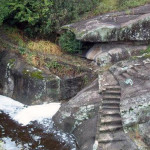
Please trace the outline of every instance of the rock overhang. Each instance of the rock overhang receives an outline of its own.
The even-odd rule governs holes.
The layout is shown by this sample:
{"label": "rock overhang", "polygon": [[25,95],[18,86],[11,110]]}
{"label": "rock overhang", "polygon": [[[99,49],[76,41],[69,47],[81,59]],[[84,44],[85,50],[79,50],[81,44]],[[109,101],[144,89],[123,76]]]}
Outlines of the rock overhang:
{"label": "rock overhang", "polygon": [[76,37],[76,39],[85,42],[106,42],[127,41],[143,41],[150,40],[150,4],[147,4],[147,5],[132,9],[131,9],[129,13],[125,11],[121,12],[110,13],[94,17],[93,18],[68,25],[62,27],[63,30],[68,30],[74,33]]}

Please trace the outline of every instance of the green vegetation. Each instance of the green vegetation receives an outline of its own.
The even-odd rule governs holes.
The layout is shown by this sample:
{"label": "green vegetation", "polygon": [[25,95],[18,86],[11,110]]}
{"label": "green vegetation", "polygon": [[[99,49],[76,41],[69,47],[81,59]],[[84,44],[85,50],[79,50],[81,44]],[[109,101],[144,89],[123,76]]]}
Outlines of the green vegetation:
{"label": "green vegetation", "polygon": [[81,15],[93,9],[97,4],[98,0],[84,0],[80,1],[76,0],[41,0],[26,0],[22,1],[18,0],[10,0],[4,1],[6,0],[1,0],[0,13],[0,23],[4,22],[3,21],[8,23],[12,25],[16,25],[22,28],[29,36],[33,37],[37,36],[42,37],[46,37],[55,32],[63,25],[69,23],[74,20],[78,18]]}
{"label": "green vegetation", "polygon": [[149,58],[150,58],[150,46],[147,46],[149,47],[145,50],[141,51],[141,54],[144,56],[142,57]]}
{"label": "green vegetation", "polygon": [[141,51],[141,55],[142,54],[148,53],[147,54],[149,53],[150,55],[150,46],[147,46],[149,47],[145,50]]}
{"label": "green vegetation", "polygon": [[81,1],[75,0],[41,0],[26,0],[22,1],[18,0],[0,0],[1,5],[0,6],[0,24],[2,24],[2,22],[6,22],[11,25],[14,25],[22,28],[25,33],[32,37],[47,37],[57,32],[60,28],[60,26],[73,22],[76,20],[80,20],[84,17],[81,16],[88,17],[92,15],[92,16],[98,14],[115,11],[122,10],[126,10],[129,14],[128,10],[129,8],[134,7],[148,3],[150,0],[79,0]]}
{"label": "green vegetation", "polygon": [[76,67],[62,62],[59,62],[55,60],[53,60],[45,62],[46,67],[49,68],[49,69],[51,73],[56,75],[60,77],[73,76],[75,76],[83,73],[85,71],[81,70],[81,67]]}
{"label": "green vegetation", "polygon": [[75,36],[72,32],[68,31],[67,32],[61,35],[59,39],[59,43],[62,49],[63,50],[69,53],[71,53],[80,52],[81,48],[81,42],[76,40]]}
{"label": "green vegetation", "polygon": [[47,63],[46,62],[46,66],[49,68],[55,69],[59,68],[63,68],[61,67],[63,66],[56,61],[51,61]]}
{"label": "green vegetation", "polygon": [[1,26],[3,22],[6,17],[7,16],[9,12],[9,8],[7,6],[7,2],[4,0],[0,0],[0,24]]}
{"label": "green vegetation", "polygon": [[[150,0],[79,0],[81,1],[75,0],[34,0],[22,0],[24,1],[16,0],[0,0],[1,5],[0,6],[0,25],[6,23],[10,25],[16,27],[20,27],[21,31],[16,28],[7,27],[7,31],[8,30],[12,39],[14,38],[18,44],[18,48],[17,48],[22,55],[28,55],[28,49],[30,50],[29,55],[30,57],[32,53],[41,52],[39,53],[50,54],[61,55],[62,53],[59,47],[52,43],[48,41],[43,40],[44,38],[48,38],[52,37],[54,41],[58,42],[57,33],[61,26],[71,23],[75,21],[80,20],[96,15],[108,12],[112,12],[116,11],[125,10],[127,14],[133,13],[135,12],[130,12],[129,8],[135,7],[141,5],[143,5],[150,2]],[[65,52],[72,53],[80,52],[82,46],[80,42],[75,39],[75,35],[71,32],[68,31],[60,36],[59,43],[61,47]],[[37,40],[24,39],[24,33],[33,38]],[[37,60],[37,56],[34,60],[35,61]]]}
{"label": "green vegetation", "polygon": [[34,71],[32,72],[28,70],[24,70],[23,73],[25,75],[35,79],[40,79],[40,80],[44,79],[44,78],[41,71]]}
{"label": "green vegetation", "polygon": [[92,10],[91,15],[104,14],[102,13],[111,12],[125,10],[126,10],[127,14],[128,14],[132,13],[128,10],[131,8],[136,7],[142,5],[143,5],[150,2],[150,0],[101,0],[101,1],[96,8],[97,9]]}

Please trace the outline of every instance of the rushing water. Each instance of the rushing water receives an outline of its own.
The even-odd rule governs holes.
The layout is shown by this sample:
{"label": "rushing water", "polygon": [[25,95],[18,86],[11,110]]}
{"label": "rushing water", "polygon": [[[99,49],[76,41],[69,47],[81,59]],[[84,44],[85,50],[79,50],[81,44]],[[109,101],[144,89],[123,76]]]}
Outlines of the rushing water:
{"label": "rushing water", "polygon": [[0,95],[0,150],[3,148],[5,150],[76,150],[76,145],[73,136],[62,132],[62,131],[57,130],[51,118],[52,118],[54,114],[58,111],[60,107],[60,103],[53,103],[40,105],[32,106],[27,106],[22,104],[7,97],[3,96]]}

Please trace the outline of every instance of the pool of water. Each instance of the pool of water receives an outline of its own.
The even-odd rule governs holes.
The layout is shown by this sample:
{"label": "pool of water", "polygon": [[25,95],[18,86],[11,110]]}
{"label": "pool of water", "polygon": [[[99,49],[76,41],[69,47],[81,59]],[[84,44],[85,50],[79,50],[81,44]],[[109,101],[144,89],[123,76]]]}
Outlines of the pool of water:
{"label": "pool of water", "polygon": [[2,149],[7,150],[76,150],[76,144],[73,136],[58,130],[51,118],[57,111],[59,109],[58,105],[52,104],[53,105],[35,106],[25,106],[22,104],[11,99],[6,97],[0,96],[0,150]]}

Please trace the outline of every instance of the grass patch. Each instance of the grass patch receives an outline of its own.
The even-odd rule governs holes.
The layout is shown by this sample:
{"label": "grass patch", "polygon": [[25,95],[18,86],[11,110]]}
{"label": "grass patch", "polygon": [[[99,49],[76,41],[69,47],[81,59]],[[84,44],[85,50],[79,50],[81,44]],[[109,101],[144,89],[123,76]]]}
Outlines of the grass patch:
{"label": "grass patch", "polygon": [[22,31],[14,27],[6,26],[4,27],[3,25],[2,29],[5,35],[4,34],[4,39],[5,39],[18,46],[18,49],[21,54],[25,54],[29,52],[27,51],[30,51],[34,53],[38,53],[38,52],[42,53],[46,55],[48,54],[57,55],[61,55],[62,53],[61,48],[57,45],[49,41],[43,40],[34,40],[30,39],[25,36],[24,35]]}
{"label": "grass patch", "polygon": [[62,54],[62,52],[60,48],[60,47],[55,44],[50,42],[51,41],[40,40],[36,40],[38,41],[29,41],[27,44],[27,49],[28,47],[31,51],[36,52],[40,52],[44,54],[47,54],[60,55]]}
{"label": "grass patch", "polygon": [[149,47],[145,50],[140,52],[142,53],[140,54],[144,54],[147,53],[148,54],[149,53],[150,55],[150,46],[147,46]]}
{"label": "grass patch", "polygon": [[72,67],[71,65],[63,63],[61,63],[55,60],[50,60],[52,61],[47,61],[46,64],[45,64],[52,74],[54,74],[60,77],[63,77],[70,76],[70,77],[78,75],[83,73],[83,72],[80,67]]}
{"label": "grass patch", "polygon": [[145,49],[147,50],[141,51],[141,55],[145,58],[150,58],[150,46],[147,47],[149,48]]}
{"label": "grass patch", "polygon": [[[85,68],[85,70],[88,68],[92,68],[93,66],[88,61],[84,60],[79,57],[62,52],[59,46],[49,41],[43,40],[32,40],[28,38],[26,38],[22,32],[16,28],[6,27],[1,27],[0,29],[1,33],[0,38],[0,50],[9,50],[13,51],[18,52],[22,55],[22,57],[27,63],[36,67],[43,71],[47,72],[49,74],[53,74],[57,75],[61,77],[70,76],[70,77],[82,74],[84,72],[81,68]],[[24,73],[33,77],[40,78],[42,78],[41,73],[37,72],[33,73],[33,74],[26,72],[24,72]]]}
{"label": "grass patch", "polygon": [[128,12],[126,13],[130,13],[129,9],[132,8],[139,6],[144,5],[148,3],[150,3],[150,0],[101,0],[103,1],[99,2],[99,5],[94,9],[96,10],[92,10],[90,13],[89,12],[87,16],[92,16],[105,13],[110,12],[120,11],[125,10]]}

